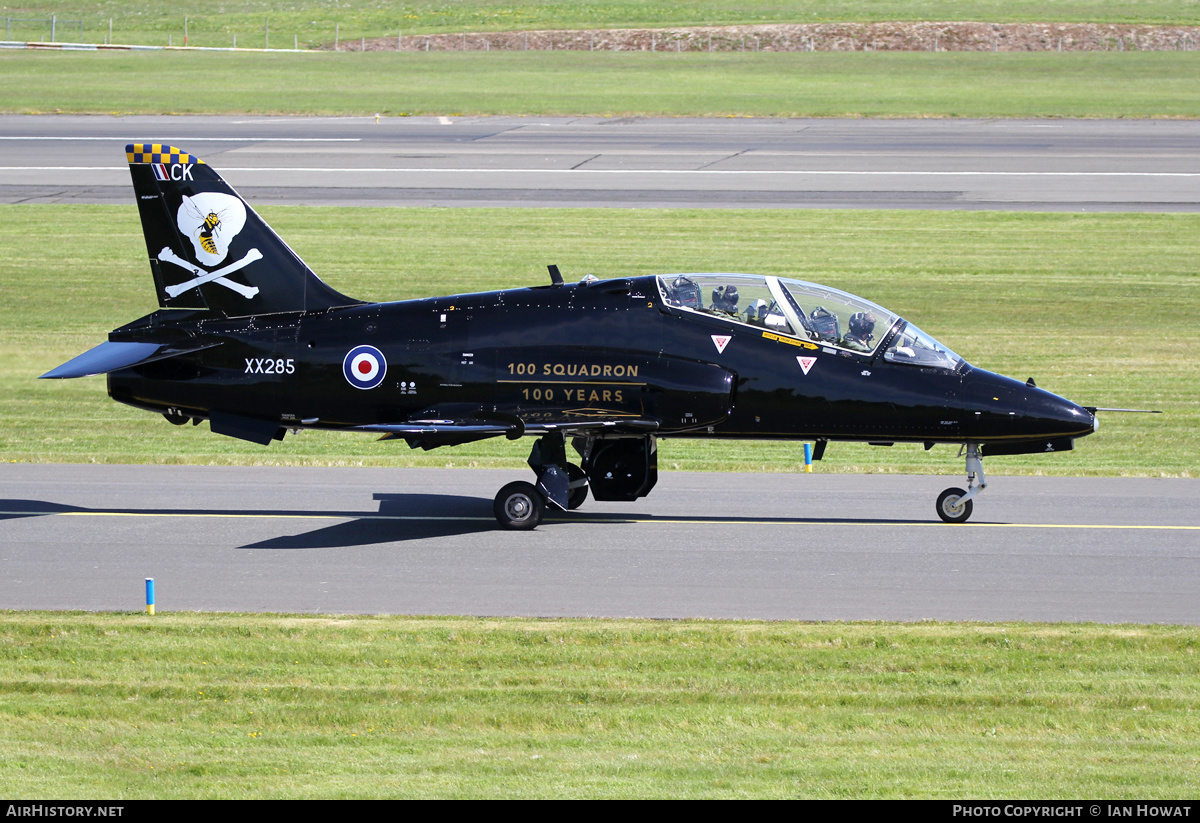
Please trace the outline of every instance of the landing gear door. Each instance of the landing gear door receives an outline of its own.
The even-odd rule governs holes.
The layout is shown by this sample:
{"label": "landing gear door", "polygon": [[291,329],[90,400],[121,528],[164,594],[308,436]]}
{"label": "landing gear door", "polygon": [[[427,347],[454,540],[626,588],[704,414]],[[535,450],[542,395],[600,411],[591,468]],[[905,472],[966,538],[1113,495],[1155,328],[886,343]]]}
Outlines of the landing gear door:
{"label": "landing gear door", "polygon": [[593,497],[599,501],[631,501],[649,494],[657,482],[657,451],[656,438],[651,435],[631,438],[599,439],[590,442],[581,467],[587,475]]}

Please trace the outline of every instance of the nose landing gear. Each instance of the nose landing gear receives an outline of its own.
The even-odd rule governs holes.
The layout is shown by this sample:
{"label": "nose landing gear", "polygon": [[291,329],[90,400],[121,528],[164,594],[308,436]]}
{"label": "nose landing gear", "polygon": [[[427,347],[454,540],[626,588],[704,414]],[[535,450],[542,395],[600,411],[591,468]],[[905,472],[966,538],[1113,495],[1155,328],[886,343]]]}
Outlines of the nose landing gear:
{"label": "nose landing gear", "polygon": [[[987,485],[982,465],[982,460],[977,444],[969,443],[965,445],[965,460],[968,490],[955,487],[946,489],[939,495],[936,505],[936,511],[941,520],[950,523],[958,523],[967,522],[973,511],[973,500]],[[960,457],[964,453],[960,449]]]}

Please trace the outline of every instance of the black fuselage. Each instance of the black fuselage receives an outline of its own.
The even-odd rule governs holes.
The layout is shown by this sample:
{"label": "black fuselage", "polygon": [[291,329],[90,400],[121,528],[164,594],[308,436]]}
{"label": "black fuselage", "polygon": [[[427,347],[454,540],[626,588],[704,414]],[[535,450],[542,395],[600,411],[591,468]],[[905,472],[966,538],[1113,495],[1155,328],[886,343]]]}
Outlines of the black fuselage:
{"label": "black fuselage", "polygon": [[[204,311],[162,310],[113,332],[111,339],[178,341],[209,346],[196,352],[109,373],[109,393],[116,401],[194,419],[224,414],[277,423],[282,428],[345,428],[429,419],[518,419],[525,425],[603,419],[657,420],[657,435],[893,442],[1008,444],[1084,436],[1094,430],[1090,412],[1054,394],[963,363],[953,370],[889,362],[878,356],[831,349],[759,328],[677,309],[662,302],[653,277],[634,278],[334,308],[314,313],[289,312],[234,318]],[[347,377],[347,354],[363,345],[382,353],[387,375],[376,387],[362,388]]]}

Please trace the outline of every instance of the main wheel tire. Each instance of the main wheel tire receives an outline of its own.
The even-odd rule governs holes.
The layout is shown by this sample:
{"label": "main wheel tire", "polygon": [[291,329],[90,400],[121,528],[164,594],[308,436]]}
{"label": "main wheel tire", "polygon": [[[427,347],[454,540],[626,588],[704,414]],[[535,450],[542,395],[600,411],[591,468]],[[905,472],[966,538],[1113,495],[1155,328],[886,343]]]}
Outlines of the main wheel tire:
{"label": "main wheel tire", "polygon": [[[568,510],[574,510],[578,508],[586,501],[588,494],[587,474],[578,465],[567,463],[568,481],[570,485],[568,496]],[[579,485],[575,485],[580,481],[584,481]]]}
{"label": "main wheel tire", "polygon": [[522,481],[518,481],[505,485],[495,497],[493,509],[496,519],[503,528],[513,530],[532,530],[539,525],[544,514],[546,503],[540,491],[532,484]]}
{"label": "main wheel tire", "polygon": [[948,488],[939,495],[936,506],[938,515],[946,523],[961,523],[967,521],[973,512],[973,501],[969,500],[960,503],[961,498],[968,493],[960,488]]}

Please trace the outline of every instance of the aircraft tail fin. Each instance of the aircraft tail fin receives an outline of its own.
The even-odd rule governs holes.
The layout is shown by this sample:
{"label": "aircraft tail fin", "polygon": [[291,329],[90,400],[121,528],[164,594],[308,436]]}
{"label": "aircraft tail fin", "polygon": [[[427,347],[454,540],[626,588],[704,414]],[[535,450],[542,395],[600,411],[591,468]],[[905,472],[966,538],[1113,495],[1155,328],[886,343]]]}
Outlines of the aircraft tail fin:
{"label": "aircraft tail fin", "polygon": [[160,307],[214,310],[232,316],[297,311],[315,311],[361,303],[326,285],[206,162],[170,145],[136,142],[125,147]]}

